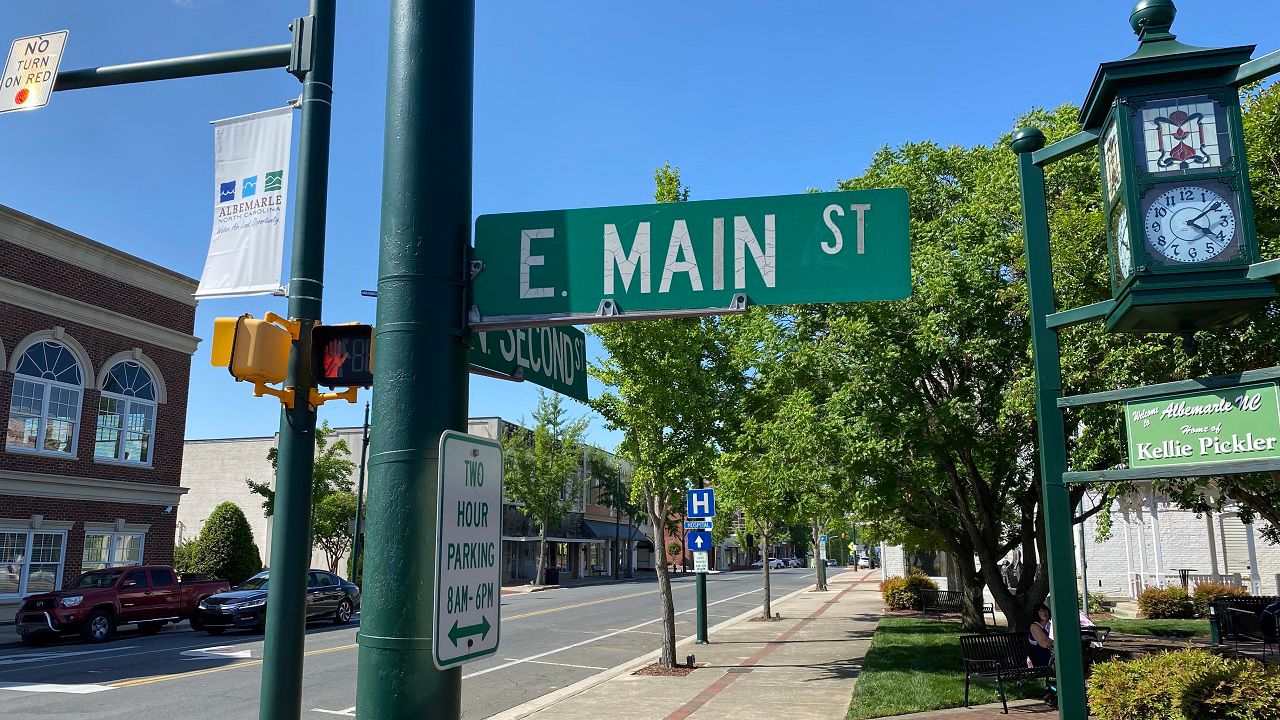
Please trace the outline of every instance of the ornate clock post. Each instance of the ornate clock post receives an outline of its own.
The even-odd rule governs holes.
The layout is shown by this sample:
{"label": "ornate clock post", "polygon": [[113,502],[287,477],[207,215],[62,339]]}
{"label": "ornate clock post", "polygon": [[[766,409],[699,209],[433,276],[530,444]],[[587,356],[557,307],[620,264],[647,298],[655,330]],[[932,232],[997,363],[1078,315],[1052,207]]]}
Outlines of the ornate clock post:
{"label": "ornate clock post", "polygon": [[1115,306],[1105,318],[1108,331],[1153,332],[1184,332],[1225,327],[1244,321],[1252,310],[1277,296],[1273,280],[1247,278],[1248,267],[1258,260],[1238,93],[1233,81],[1241,64],[1249,60],[1255,47],[1201,48],[1181,44],[1170,31],[1176,10],[1171,0],[1143,0],[1136,5],[1129,19],[1142,44],[1129,58],[1100,65],[1080,115],[1084,129],[1098,134]]}

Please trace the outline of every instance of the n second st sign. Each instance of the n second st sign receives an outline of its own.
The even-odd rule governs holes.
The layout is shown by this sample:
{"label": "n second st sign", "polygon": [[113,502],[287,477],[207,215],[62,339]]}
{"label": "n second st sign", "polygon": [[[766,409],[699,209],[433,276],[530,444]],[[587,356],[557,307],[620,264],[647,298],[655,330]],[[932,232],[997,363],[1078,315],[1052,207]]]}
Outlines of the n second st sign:
{"label": "n second st sign", "polygon": [[522,369],[524,379],[584,403],[588,400],[586,362],[585,333],[572,326],[558,326],[473,333],[468,359],[469,363],[506,375],[514,375],[517,369]]}
{"label": "n second st sign", "polygon": [[502,489],[503,465],[501,445],[496,441],[447,430],[440,438],[437,516],[433,659],[436,666],[443,669],[494,654],[498,648],[500,624]]}
{"label": "n second st sign", "polygon": [[556,317],[586,322],[608,309],[618,312],[700,310],[730,307],[738,293],[757,305],[893,300],[908,298],[911,289],[908,199],[905,189],[893,188],[779,196],[480,216],[476,222],[475,257],[483,266],[473,280],[473,322],[483,326],[553,324]]}

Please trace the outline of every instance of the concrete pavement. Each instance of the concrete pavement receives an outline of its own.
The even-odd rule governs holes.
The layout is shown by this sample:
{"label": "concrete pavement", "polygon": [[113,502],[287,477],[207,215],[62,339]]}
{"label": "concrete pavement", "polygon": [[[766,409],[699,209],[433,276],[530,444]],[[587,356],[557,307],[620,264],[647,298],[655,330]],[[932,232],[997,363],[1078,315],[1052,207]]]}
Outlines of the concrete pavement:
{"label": "concrete pavement", "polygon": [[677,656],[695,654],[697,669],[685,677],[633,675],[635,670],[653,661],[653,654],[620,665],[551,694],[494,716],[489,720],[549,720],[584,716],[597,720],[775,719],[804,720],[839,720],[845,717],[855,681],[880,615],[881,603],[877,588],[878,571],[850,571],[831,577],[826,593],[800,589],[772,605],[784,620],[773,622],[750,621],[758,608],[746,612],[712,629],[709,646],[682,643]]}

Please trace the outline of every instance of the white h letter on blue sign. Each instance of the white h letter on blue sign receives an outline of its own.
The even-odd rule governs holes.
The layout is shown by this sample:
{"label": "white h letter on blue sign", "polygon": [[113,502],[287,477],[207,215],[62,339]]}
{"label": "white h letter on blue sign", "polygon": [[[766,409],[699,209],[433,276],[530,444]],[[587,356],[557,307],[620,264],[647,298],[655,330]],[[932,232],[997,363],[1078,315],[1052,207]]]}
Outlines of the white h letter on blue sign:
{"label": "white h letter on blue sign", "polygon": [[715,516],[715,510],[714,491],[709,488],[704,489],[691,489],[687,491],[687,508],[686,516],[690,518],[707,518]]}

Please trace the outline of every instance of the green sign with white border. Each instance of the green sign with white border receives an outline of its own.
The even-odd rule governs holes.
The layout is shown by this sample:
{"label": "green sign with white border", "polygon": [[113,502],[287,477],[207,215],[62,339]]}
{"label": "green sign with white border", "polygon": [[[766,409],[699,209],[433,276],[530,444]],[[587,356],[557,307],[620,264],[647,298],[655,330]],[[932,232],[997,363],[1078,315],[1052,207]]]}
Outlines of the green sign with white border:
{"label": "green sign with white border", "polygon": [[519,369],[523,379],[584,403],[588,400],[585,333],[571,326],[525,328],[473,333],[468,358],[469,363],[513,377]]}
{"label": "green sign with white border", "polygon": [[1272,382],[1217,390],[1206,390],[1149,400],[1129,402],[1125,407],[1125,420],[1130,468],[1134,468],[1280,458],[1280,407],[1276,383]]}

